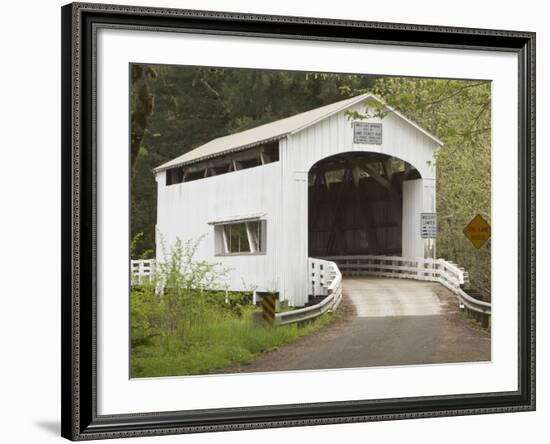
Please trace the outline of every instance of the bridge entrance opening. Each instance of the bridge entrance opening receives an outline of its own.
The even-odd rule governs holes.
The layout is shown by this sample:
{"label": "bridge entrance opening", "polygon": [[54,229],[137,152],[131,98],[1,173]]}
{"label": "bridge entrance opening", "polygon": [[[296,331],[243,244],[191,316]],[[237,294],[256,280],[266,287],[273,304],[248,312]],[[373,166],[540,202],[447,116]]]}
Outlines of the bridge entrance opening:
{"label": "bridge entrance opening", "polygon": [[403,255],[403,196],[404,182],[421,178],[419,172],[411,165],[403,160],[380,153],[366,152],[349,152],[335,155],[322,159],[313,165],[308,174],[308,252],[310,257],[337,256],[358,254],[381,255]]}

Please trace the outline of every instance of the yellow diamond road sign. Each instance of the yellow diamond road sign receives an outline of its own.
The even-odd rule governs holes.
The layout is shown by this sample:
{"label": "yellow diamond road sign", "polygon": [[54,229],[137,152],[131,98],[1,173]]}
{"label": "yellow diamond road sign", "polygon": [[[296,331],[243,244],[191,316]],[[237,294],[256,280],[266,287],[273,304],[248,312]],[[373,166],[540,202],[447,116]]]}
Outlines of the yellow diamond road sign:
{"label": "yellow diamond road sign", "polygon": [[491,235],[491,228],[487,221],[480,215],[476,215],[464,229],[463,231],[466,237],[468,238],[475,248],[479,249],[490,239]]}

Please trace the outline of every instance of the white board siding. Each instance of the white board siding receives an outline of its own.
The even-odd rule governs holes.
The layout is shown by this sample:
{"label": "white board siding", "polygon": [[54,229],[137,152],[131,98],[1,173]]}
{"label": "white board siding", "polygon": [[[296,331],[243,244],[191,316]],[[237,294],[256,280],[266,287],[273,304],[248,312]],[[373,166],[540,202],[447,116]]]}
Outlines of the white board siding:
{"label": "white board siding", "polygon": [[424,257],[424,240],[420,236],[420,215],[423,209],[423,179],[418,179],[403,182],[403,198],[402,227],[402,256],[407,258]]}
{"label": "white board siding", "polygon": [[[433,153],[439,146],[434,141],[400,118],[390,113],[383,119],[373,118],[362,121],[383,124],[383,145],[354,144],[352,122],[346,115],[344,110],[330,117],[289,137],[291,144],[298,148],[291,151],[290,166],[293,170],[307,171],[318,161],[335,154],[354,151],[383,153],[407,161],[417,169],[424,178],[435,178],[435,169],[433,165]],[[358,104],[348,110],[364,113],[365,109],[364,105]]]}
{"label": "white board siding", "polygon": [[282,139],[280,143],[281,183],[282,196],[281,203],[281,235],[279,239],[280,251],[280,267],[281,291],[290,306],[302,306],[307,302],[308,296],[307,278],[308,246],[307,242],[308,230],[308,209],[307,192],[308,186],[307,179],[308,175],[306,171],[294,171],[286,166],[290,164],[291,160],[289,139]]}
{"label": "white board siding", "polygon": [[[241,291],[256,287],[260,291],[279,290],[279,252],[278,242],[281,226],[280,221],[281,195],[280,162],[275,162],[270,164],[188,182],[165,186],[165,172],[157,174],[158,188],[157,229],[167,248],[173,245],[178,237],[183,241],[206,235],[198,248],[195,259],[211,262],[218,262],[231,269],[228,284],[230,290]],[[262,218],[266,220],[266,248],[264,254],[222,256],[215,254],[215,245],[214,226],[208,222],[237,218],[252,214],[265,214]],[[157,243],[156,259],[162,261],[164,257],[160,243]]]}
{"label": "white board siding", "polygon": [[[436,213],[436,181],[435,176],[434,178],[424,179],[423,182],[423,212]],[[424,239],[424,253],[421,257],[428,258],[436,259],[436,239]]]}
{"label": "white board siding", "polygon": [[435,198],[435,179],[418,179],[414,180],[405,181],[403,185],[403,207],[402,248],[402,257],[413,257],[435,258],[435,240],[431,239],[422,239],[420,235],[420,225],[421,213],[436,213]]}

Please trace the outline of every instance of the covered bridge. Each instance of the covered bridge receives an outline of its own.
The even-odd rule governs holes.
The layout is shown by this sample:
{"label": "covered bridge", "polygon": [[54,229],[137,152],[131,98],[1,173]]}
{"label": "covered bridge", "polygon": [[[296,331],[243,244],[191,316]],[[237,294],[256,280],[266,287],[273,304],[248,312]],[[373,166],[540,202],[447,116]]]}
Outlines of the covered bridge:
{"label": "covered bridge", "polygon": [[[258,292],[277,292],[280,299],[295,307],[303,306],[315,292],[311,279],[311,258],[368,254],[418,258],[434,257],[436,241],[421,234],[421,213],[435,213],[436,174],[433,154],[443,143],[372,94],[367,93],[234,134],[215,139],[156,168],[155,172],[158,189],[157,233],[168,247],[179,238],[184,241],[207,234],[197,250],[197,259],[219,262],[231,269],[229,289],[237,291],[254,289]],[[157,236],[157,260],[164,260]],[[383,118],[378,117],[381,109],[387,114]]]}

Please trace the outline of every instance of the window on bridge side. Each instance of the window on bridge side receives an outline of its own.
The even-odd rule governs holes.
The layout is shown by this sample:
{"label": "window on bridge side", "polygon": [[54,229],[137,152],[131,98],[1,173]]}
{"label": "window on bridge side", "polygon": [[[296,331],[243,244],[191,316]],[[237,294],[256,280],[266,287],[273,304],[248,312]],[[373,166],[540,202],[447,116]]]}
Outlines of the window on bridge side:
{"label": "window on bridge side", "polygon": [[184,180],[184,173],[182,168],[180,167],[175,167],[177,168],[173,168],[166,170],[166,186],[171,185],[179,183],[182,183]]}
{"label": "window on bridge side", "polygon": [[256,220],[219,224],[214,227],[215,233],[216,255],[232,255],[261,254],[265,253],[266,239],[266,220]]}

